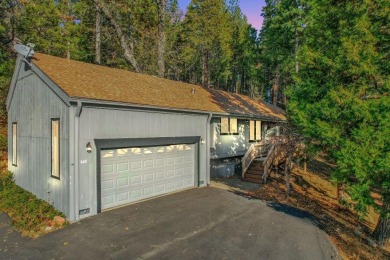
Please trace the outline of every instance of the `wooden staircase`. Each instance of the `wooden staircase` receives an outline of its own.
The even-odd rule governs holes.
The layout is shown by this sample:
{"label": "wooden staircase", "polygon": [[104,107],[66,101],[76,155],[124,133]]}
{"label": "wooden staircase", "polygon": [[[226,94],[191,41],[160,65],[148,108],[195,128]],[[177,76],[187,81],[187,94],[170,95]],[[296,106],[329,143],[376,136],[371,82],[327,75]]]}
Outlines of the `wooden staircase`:
{"label": "wooden staircase", "polygon": [[281,154],[283,153],[283,143],[286,141],[280,138],[278,139],[268,140],[255,144],[250,147],[245,155],[242,160],[242,180],[249,182],[258,183],[260,184],[266,182],[266,181],[271,169],[271,165],[280,163]]}
{"label": "wooden staircase", "polygon": [[255,158],[247,170],[242,179],[243,181],[255,183],[259,183],[259,184],[263,183],[264,163],[264,158]]}

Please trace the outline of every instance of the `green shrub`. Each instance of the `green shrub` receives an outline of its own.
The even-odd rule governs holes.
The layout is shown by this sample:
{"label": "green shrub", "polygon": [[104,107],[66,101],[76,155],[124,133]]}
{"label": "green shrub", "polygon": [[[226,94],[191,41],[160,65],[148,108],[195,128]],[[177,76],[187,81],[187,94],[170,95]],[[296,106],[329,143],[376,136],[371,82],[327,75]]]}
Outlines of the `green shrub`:
{"label": "green shrub", "polygon": [[60,216],[64,217],[63,213],[59,212],[51,205],[45,201],[37,198],[35,195],[17,186],[14,182],[12,173],[8,172],[0,175],[0,210],[8,214],[12,220],[12,225],[23,234],[31,237],[35,237],[45,232],[45,228],[55,216]]}

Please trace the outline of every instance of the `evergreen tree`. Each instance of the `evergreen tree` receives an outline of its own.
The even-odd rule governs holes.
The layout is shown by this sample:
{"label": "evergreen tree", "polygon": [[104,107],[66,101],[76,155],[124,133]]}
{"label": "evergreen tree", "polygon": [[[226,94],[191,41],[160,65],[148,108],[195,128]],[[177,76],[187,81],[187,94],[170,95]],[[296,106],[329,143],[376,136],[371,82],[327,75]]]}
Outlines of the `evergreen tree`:
{"label": "evergreen tree", "polygon": [[[198,60],[194,57],[200,56],[201,70],[202,71],[201,80],[202,86],[207,87],[210,85],[210,71],[218,66],[223,64],[230,56],[229,43],[229,31],[227,10],[223,0],[211,0],[207,1],[201,0],[192,0],[188,7],[184,22],[184,27],[185,39],[187,43],[184,52],[184,59],[188,62],[192,60]],[[214,74],[220,74],[219,68],[217,71],[213,71]],[[215,79],[218,76],[214,75],[211,77]],[[210,64],[214,64],[213,68],[210,68]]]}
{"label": "evergreen tree", "polygon": [[[332,176],[337,182],[346,184],[349,193],[356,203],[355,208],[364,213],[370,204],[380,210],[380,219],[373,236],[382,244],[389,240],[390,230],[390,105],[389,90],[390,86],[389,75],[389,34],[390,30],[388,21],[389,5],[387,1],[378,0],[370,1],[339,1],[323,0],[321,1],[311,1],[304,41],[299,54],[299,71],[294,85],[289,91],[290,100],[288,108],[289,114],[295,125],[299,126],[312,145],[328,153],[338,166]],[[370,192],[381,193],[383,206],[376,206]]]}
{"label": "evergreen tree", "polygon": [[285,94],[285,89],[293,83],[293,75],[297,73],[299,68],[298,61],[298,53],[300,45],[300,41],[303,41],[303,33],[305,26],[306,13],[307,9],[305,0],[266,0],[267,5],[264,7],[262,15],[264,20],[260,35],[260,40],[262,72],[263,85],[266,85],[265,91],[272,94],[272,102],[276,105],[285,107],[287,102]]}

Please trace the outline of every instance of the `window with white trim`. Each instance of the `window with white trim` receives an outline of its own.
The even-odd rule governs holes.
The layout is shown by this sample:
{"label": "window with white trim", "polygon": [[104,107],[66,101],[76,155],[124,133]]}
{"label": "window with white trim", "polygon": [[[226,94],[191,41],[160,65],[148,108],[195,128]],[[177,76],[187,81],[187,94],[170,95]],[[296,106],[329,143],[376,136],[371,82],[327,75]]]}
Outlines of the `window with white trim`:
{"label": "window with white trim", "polygon": [[54,178],[60,179],[60,124],[59,119],[52,119],[51,122],[51,176]]}
{"label": "window with white trim", "polygon": [[221,134],[238,134],[238,123],[237,118],[232,118],[222,117],[221,120]]}
{"label": "window with white trim", "polygon": [[17,166],[17,123],[15,122],[13,123],[12,124],[12,164],[13,166]]}
{"label": "window with white trim", "polygon": [[250,126],[249,133],[250,141],[257,141],[261,140],[261,121],[255,120],[250,120]]}

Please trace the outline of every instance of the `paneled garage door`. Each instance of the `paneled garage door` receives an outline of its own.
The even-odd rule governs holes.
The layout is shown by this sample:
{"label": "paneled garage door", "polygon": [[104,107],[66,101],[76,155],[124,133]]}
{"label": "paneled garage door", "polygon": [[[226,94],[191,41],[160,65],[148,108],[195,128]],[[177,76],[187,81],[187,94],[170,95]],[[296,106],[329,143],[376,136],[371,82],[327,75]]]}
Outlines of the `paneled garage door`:
{"label": "paneled garage door", "polygon": [[101,151],[101,208],[105,209],[156,196],[184,189],[195,186],[195,145],[175,145],[154,147],[128,148]]}

